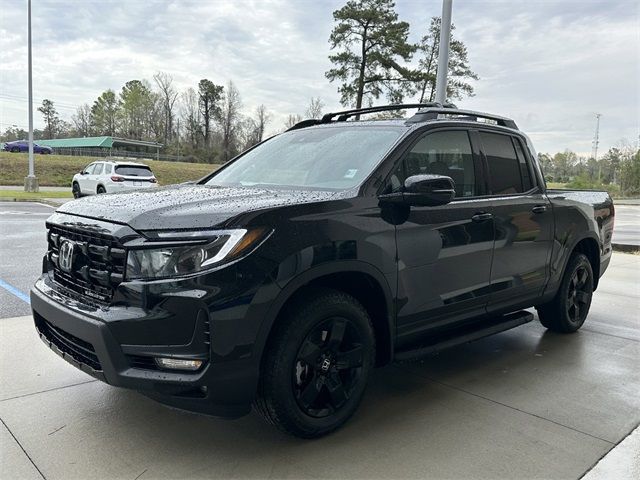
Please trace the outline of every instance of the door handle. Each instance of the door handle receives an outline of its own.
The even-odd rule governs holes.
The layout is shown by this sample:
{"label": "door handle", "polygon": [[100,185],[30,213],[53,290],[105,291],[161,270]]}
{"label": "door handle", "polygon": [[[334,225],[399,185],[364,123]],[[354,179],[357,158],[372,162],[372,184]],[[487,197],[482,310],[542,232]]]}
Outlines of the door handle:
{"label": "door handle", "polygon": [[483,212],[479,212],[472,216],[471,219],[474,222],[482,222],[488,220],[489,220],[494,216],[490,213]]}
{"label": "door handle", "polygon": [[546,212],[547,208],[546,205],[535,205],[531,210],[533,213],[538,214]]}

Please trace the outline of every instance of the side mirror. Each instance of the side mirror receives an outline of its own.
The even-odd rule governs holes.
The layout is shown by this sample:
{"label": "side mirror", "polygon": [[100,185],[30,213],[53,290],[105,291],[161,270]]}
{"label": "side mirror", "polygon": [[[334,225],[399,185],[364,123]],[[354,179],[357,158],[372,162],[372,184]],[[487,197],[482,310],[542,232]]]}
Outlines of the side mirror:
{"label": "side mirror", "polygon": [[401,203],[410,206],[435,206],[447,204],[452,201],[455,195],[455,188],[454,181],[449,177],[440,175],[422,174],[408,177],[405,181],[403,190],[400,192],[379,196],[380,200],[395,203]]}

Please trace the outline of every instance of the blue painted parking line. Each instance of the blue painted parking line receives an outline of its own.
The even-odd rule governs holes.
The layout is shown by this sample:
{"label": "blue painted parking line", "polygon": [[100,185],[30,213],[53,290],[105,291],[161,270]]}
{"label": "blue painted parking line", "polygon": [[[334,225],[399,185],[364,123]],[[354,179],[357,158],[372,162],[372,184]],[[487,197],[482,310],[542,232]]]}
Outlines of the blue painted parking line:
{"label": "blue painted parking line", "polygon": [[0,288],[4,289],[21,300],[29,304],[30,300],[29,295],[0,279]]}

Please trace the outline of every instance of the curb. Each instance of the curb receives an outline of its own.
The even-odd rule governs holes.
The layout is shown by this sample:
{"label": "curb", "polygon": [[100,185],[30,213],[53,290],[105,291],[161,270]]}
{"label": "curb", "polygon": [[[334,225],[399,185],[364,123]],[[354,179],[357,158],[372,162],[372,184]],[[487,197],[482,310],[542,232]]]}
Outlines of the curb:
{"label": "curb", "polygon": [[617,243],[613,243],[612,246],[614,251],[625,253],[636,253],[640,252],[640,245],[621,244]]}
{"label": "curb", "polygon": [[54,207],[58,208],[61,204],[51,200],[43,198],[23,198],[8,197],[4,198],[0,198],[0,201],[13,202],[21,202],[42,203]]}

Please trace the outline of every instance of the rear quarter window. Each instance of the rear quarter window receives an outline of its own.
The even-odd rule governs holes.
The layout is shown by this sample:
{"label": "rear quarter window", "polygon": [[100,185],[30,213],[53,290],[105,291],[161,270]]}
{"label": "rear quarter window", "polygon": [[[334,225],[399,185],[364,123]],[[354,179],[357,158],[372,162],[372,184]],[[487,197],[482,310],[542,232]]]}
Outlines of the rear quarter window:
{"label": "rear quarter window", "polygon": [[530,178],[528,178],[529,185],[524,185],[520,162],[516,153],[511,136],[507,135],[485,132],[480,132],[483,149],[487,159],[489,179],[492,194],[497,195],[505,195],[521,193],[530,189]]}
{"label": "rear quarter window", "polygon": [[115,166],[115,173],[124,176],[129,176],[148,177],[153,175],[149,167],[143,166]]}

